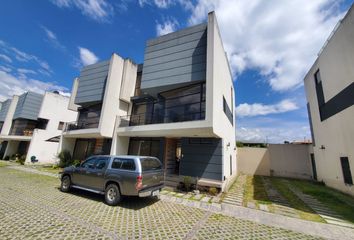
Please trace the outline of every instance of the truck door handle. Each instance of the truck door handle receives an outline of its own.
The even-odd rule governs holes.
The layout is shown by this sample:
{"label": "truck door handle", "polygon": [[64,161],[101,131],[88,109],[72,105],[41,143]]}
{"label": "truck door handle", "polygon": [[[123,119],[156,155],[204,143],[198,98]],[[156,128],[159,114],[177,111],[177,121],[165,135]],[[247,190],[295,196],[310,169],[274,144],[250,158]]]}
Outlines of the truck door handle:
{"label": "truck door handle", "polygon": [[97,173],[98,176],[102,176],[104,174],[100,173]]}

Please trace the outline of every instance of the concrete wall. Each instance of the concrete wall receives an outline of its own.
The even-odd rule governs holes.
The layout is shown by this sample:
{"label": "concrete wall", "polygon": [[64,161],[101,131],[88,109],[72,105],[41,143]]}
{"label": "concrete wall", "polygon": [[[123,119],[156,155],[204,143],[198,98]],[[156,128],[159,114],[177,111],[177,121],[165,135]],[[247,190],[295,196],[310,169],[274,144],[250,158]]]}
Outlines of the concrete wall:
{"label": "concrete wall", "polygon": [[269,152],[267,148],[255,148],[243,147],[237,149],[237,168],[238,172],[251,175],[256,175],[269,176],[270,174],[270,159]]}
{"label": "concrete wall", "polygon": [[268,148],[250,148],[246,147],[238,148],[238,154],[237,158],[238,172],[253,175],[274,176],[305,179],[312,179],[312,171],[310,157],[310,149],[308,145],[286,144],[269,144]]}
{"label": "concrete wall", "polygon": [[[111,60],[107,81],[102,108],[99,126],[101,135],[104,137],[112,138],[116,121],[116,116],[124,116],[128,115],[128,107],[126,102],[121,100],[119,94],[121,91],[122,84],[123,78],[134,80],[134,87],[137,73],[137,65],[131,61],[127,59],[125,60],[119,56],[113,53]],[[134,88],[128,87],[125,89],[130,92],[125,93],[124,99],[126,100],[129,97],[134,95]],[[128,69],[125,71],[125,67]]]}
{"label": "concrete wall", "polygon": [[270,171],[273,176],[278,176],[295,178],[312,179],[312,171],[311,167],[309,147],[308,145],[286,144],[269,144],[268,148],[270,159]]}
{"label": "concrete wall", "polygon": [[15,112],[19,97],[15,95],[10,101],[11,101],[11,104],[9,106],[5,119],[1,132],[1,135],[8,135],[10,132],[12,124],[13,117]]}
{"label": "concrete wall", "polygon": [[26,161],[29,164],[31,156],[35,156],[40,161],[37,163],[53,163],[57,160],[56,157],[59,147],[59,143],[46,141],[51,138],[62,135],[62,130],[58,130],[59,122],[70,122],[75,121],[77,116],[77,112],[68,110],[69,98],[58,94],[47,92],[44,96],[43,101],[38,116],[40,118],[48,119],[49,121],[45,130],[37,129],[34,131],[28,151]]}
{"label": "concrete wall", "polygon": [[[354,9],[352,6],[347,15],[343,20],[304,79],[307,100],[310,106],[313,131],[315,145],[314,148],[315,160],[317,168],[317,176],[319,181],[324,181],[327,185],[347,193],[354,195],[354,186],[345,184],[340,160],[340,157],[348,157],[352,177],[354,180],[354,126],[353,122],[354,116],[354,104],[347,108],[321,122],[315,85],[314,75],[317,70],[320,70],[325,103],[327,103],[332,100],[344,90],[354,84]],[[354,92],[351,91],[347,98],[338,103],[338,105],[353,102],[354,96]]]}
{"label": "concrete wall", "polygon": [[[234,115],[232,124],[223,110],[223,99],[224,97],[229,107],[235,106],[235,96],[230,93],[234,89],[232,76],[230,70],[228,60],[223,45],[216,17],[214,12],[208,13],[208,33],[207,40],[208,38],[207,51],[207,75],[206,92],[207,90],[206,101],[207,109],[206,116],[207,120],[211,120],[214,134],[221,138],[223,142],[223,175],[225,179],[224,185],[227,185],[228,183],[237,172],[236,158],[235,115]],[[234,113],[234,108],[230,110]],[[231,157],[231,164],[230,161],[230,155]]]}

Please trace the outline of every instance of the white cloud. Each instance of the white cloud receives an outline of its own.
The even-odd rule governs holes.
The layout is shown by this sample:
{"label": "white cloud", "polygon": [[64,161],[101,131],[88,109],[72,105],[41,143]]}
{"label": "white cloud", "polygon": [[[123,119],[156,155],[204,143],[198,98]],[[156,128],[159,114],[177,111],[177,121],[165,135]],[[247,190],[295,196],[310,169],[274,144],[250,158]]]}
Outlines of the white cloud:
{"label": "white cloud", "polygon": [[108,1],[104,0],[52,0],[52,2],[56,5],[61,8],[72,8],[74,7],[80,10],[82,14],[90,18],[99,22],[106,22],[110,20],[110,19],[114,13],[114,9],[113,7]]}
{"label": "white cloud", "polygon": [[293,89],[302,85],[304,76],[315,59],[317,54],[337,22],[343,17],[344,13],[340,11],[338,6],[341,1],[335,0],[300,0],[294,1],[272,0],[263,1],[257,0],[252,1],[244,0],[199,0],[193,9],[190,19],[190,25],[206,21],[208,11],[215,10],[220,28],[225,48],[228,54],[233,73],[237,76],[247,69],[259,70],[274,91],[284,91]]}
{"label": "white cloud", "polygon": [[14,95],[19,95],[27,91],[31,91],[39,93],[43,93],[46,91],[52,91],[56,90],[63,93],[67,95],[68,89],[62,86],[57,85],[56,83],[50,82],[44,82],[39,80],[28,78],[23,74],[18,78],[11,74],[7,72],[0,70],[0,102],[10,98]]}
{"label": "white cloud", "polygon": [[186,10],[192,10],[193,8],[193,4],[191,1],[187,0],[140,0],[138,1],[140,6],[140,7],[144,7],[146,5],[156,6],[158,8],[162,9],[166,9],[177,4],[179,4]]}
{"label": "white cloud", "polygon": [[13,70],[9,67],[5,66],[0,66],[0,70],[6,72],[10,72]]}
{"label": "white cloud", "polygon": [[95,54],[88,49],[87,48],[79,47],[80,57],[81,62],[83,66],[84,66],[96,63],[99,59]]}
{"label": "white cloud", "polygon": [[29,69],[28,69],[21,68],[17,69],[18,73],[25,74],[35,74],[37,73],[33,70]]}
{"label": "white cloud", "polygon": [[27,53],[18,49],[19,48],[14,47],[7,43],[1,40],[0,41],[0,45],[2,50],[6,52],[11,54],[17,61],[22,62],[31,62],[39,65],[41,69],[41,71],[45,71],[46,73],[46,75],[50,75],[52,72],[52,71],[48,63],[40,58],[32,54]]}
{"label": "white cloud", "polygon": [[165,35],[172,32],[176,31],[177,26],[179,25],[177,21],[178,20],[173,19],[169,19],[162,23],[163,24],[157,23],[156,28],[157,36]]}
{"label": "white cloud", "polygon": [[236,107],[236,116],[239,117],[250,117],[262,115],[274,114],[287,112],[295,110],[299,108],[295,102],[289,99],[285,99],[276,104],[268,105],[263,104],[259,103],[250,104],[246,103],[240,104]]}
{"label": "white cloud", "polygon": [[236,140],[246,142],[269,143],[284,143],[285,140],[290,142],[302,140],[310,140],[310,130],[308,126],[295,123],[291,123],[293,124],[292,128],[289,124],[284,124],[279,122],[277,126],[271,127],[238,127],[236,131]]}
{"label": "white cloud", "polygon": [[6,55],[4,54],[0,54],[0,59],[2,59],[7,62],[10,63],[12,63],[12,59]]}

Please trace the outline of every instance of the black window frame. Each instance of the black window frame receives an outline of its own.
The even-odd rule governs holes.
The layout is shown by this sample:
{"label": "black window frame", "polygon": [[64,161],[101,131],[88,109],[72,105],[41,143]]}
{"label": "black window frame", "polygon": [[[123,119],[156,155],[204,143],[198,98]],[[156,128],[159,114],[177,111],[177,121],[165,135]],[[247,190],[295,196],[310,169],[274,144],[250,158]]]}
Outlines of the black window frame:
{"label": "black window frame", "polygon": [[65,123],[63,121],[59,121],[58,126],[57,130],[58,129],[59,130],[63,130],[64,126]]}
{"label": "black window frame", "polygon": [[342,171],[344,183],[347,185],[353,185],[353,180],[351,171],[350,166],[349,158],[345,156],[346,157],[340,157],[340,159]]}

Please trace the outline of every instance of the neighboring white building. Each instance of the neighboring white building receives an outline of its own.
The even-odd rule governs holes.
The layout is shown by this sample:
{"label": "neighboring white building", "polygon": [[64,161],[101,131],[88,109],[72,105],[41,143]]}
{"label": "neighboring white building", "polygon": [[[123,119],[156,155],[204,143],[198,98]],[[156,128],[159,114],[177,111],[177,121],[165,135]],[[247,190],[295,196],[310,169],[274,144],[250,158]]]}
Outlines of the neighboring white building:
{"label": "neighboring white building", "polygon": [[83,159],[93,154],[136,155],[158,156],[165,166],[167,185],[183,180],[183,176],[193,176],[200,185],[215,186],[224,190],[236,175],[236,152],[234,107],[235,102],[233,81],[214,12],[208,15],[208,22],[159,37],[148,41],[146,45],[144,63],[137,65],[114,54],[110,60],[85,67],[74,81],[69,109],[78,109],[79,114],[76,122],[67,125],[62,136],[60,150],[70,150],[74,159]]}
{"label": "neighboring white building", "polygon": [[352,6],[345,17],[338,25],[304,79],[313,142],[312,166],[314,178],[319,181],[323,181],[327,185],[347,193],[354,195],[353,177],[354,169],[354,60],[354,7]]}
{"label": "neighboring white building", "polygon": [[13,96],[13,98],[5,101],[0,111],[0,121],[1,129],[0,140],[1,144],[0,153],[0,158],[7,158],[17,154],[21,156],[26,156],[26,163],[31,163],[31,156],[35,156],[39,163],[53,163],[57,160],[56,156],[58,152],[59,143],[59,139],[65,122],[73,121],[76,117],[77,113],[67,108],[69,102],[69,98],[56,93],[46,92],[44,95],[31,92],[27,92],[19,96]]}

